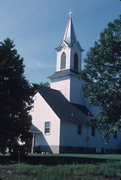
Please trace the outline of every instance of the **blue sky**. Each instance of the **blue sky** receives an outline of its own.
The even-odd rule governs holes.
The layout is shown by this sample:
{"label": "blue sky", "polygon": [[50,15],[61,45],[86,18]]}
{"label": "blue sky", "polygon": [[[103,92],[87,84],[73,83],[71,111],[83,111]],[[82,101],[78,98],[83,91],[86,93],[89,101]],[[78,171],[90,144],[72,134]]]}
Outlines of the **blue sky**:
{"label": "blue sky", "polygon": [[57,47],[62,40],[68,19],[68,15],[67,14],[70,9],[73,11],[73,22],[77,38],[81,45],[84,50],[83,59],[91,46],[95,43],[93,42],[99,39],[99,35],[101,31],[105,28],[108,22],[112,21],[118,17],[121,12],[121,0],[0,0],[0,41],[2,41],[8,37],[13,40],[15,44],[19,54],[24,58],[25,70],[25,75],[30,83],[39,83],[43,81],[48,81],[47,77],[55,72],[56,56],[56,52],[53,48]]}

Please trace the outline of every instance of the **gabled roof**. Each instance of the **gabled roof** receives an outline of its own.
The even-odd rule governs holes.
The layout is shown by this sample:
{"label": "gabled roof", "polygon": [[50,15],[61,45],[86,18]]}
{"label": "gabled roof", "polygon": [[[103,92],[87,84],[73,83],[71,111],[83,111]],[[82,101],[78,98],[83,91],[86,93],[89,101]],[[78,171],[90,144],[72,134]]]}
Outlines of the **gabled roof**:
{"label": "gabled roof", "polygon": [[37,85],[34,85],[37,90],[47,103],[59,118],[61,120],[63,120],[73,122],[83,123],[83,124],[87,123],[88,120],[87,115],[85,115],[82,111],[77,108],[71,103],[66,99],[60,91],[56,90],[50,88]]}
{"label": "gabled roof", "polygon": [[88,117],[91,112],[86,108],[86,107],[82,105],[76,104],[73,103],[74,107],[75,105],[76,107],[77,108],[87,115]]}
{"label": "gabled roof", "polygon": [[51,79],[63,76],[71,75],[78,76],[78,72],[74,70],[70,69],[66,69],[64,70],[58,71],[56,72],[52,75],[47,78],[50,78]]}

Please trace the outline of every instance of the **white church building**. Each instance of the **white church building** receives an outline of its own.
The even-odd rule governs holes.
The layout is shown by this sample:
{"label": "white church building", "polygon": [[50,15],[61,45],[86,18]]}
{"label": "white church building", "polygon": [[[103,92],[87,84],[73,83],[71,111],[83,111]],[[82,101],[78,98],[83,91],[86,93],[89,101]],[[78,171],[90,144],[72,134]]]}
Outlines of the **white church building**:
{"label": "white church building", "polygon": [[34,97],[34,101],[33,108],[31,112],[32,118],[32,124],[31,131],[33,134],[32,147],[32,151],[35,152],[63,153],[102,153],[109,152],[115,153],[121,151],[121,132],[111,136],[108,143],[106,145],[103,138],[100,134],[98,130],[90,126],[88,120],[88,113],[90,112],[94,115],[99,109],[90,107],[87,100],[84,95],[84,91],[83,87],[84,81],[79,78],[79,73],[82,68],[82,54],[83,50],[80,44],[77,40],[71,16],[69,18],[63,39],[59,46],[56,49],[57,53],[56,72],[49,77],[51,81],[51,88],[35,85],[37,92]]}

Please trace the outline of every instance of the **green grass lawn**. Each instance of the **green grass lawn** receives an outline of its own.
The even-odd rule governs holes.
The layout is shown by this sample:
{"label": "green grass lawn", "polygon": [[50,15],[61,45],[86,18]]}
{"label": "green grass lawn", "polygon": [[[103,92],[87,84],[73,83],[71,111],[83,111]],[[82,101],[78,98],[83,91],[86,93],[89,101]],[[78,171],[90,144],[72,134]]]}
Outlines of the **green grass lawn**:
{"label": "green grass lawn", "polygon": [[86,158],[96,158],[100,159],[115,160],[121,160],[121,155],[119,154],[40,154],[34,153],[36,154],[29,154],[29,156],[38,156],[36,157],[43,156],[41,157],[46,156],[46,157],[49,156],[53,156],[54,157],[56,156],[59,157],[57,156],[62,157],[71,157]]}
{"label": "green grass lawn", "polygon": [[[33,154],[35,155],[30,155],[27,157],[28,159],[24,161],[24,158],[19,164],[17,160],[12,160],[2,163],[1,164],[1,159],[2,155],[0,158],[0,180],[121,180],[121,155],[106,155],[84,154],[80,155],[76,154],[65,154],[55,155],[49,154],[43,155]],[[40,162],[35,164],[30,162],[32,161],[38,160],[39,157]],[[83,159],[82,164],[80,160],[78,164],[77,159]],[[106,160],[104,162],[98,161],[100,159]],[[60,159],[62,159],[62,164],[61,163],[59,164]],[[95,160],[89,162],[88,159]],[[41,160],[46,162],[41,164]],[[52,161],[56,162],[54,165]],[[66,163],[63,163],[64,159]],[[29,157],[31,160],[31,161],[29,161]],[[70,161],[70,159],[72,160],[74,161]],[[76,158],[76,160],[75,159],[72,158]],[[9,157],[8,155],[7,158]],[[49,162],[50,164],[47,163]]]}
{"label": "green grass lawn", "polygon": [[37,165],[17,164],[8,165],[4,165],[0,166],[0,179],[3,180],[99,180],[120,180],[121,176],[121,162],[117,162],[113,163],[101,164],[94,165],[96,164],[74,165],[76,164],[68,165],[59,165],[53,166]]}

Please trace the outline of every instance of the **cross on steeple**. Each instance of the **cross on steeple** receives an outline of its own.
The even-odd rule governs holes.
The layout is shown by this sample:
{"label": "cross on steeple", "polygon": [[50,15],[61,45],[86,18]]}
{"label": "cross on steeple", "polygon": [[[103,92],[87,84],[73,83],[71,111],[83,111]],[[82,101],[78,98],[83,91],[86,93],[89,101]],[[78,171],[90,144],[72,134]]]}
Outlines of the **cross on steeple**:
{"label": "cross on steeple", "polygon": [[74,13],[70,10],[68,14],[70,19],[72,18],[72,13]]}

